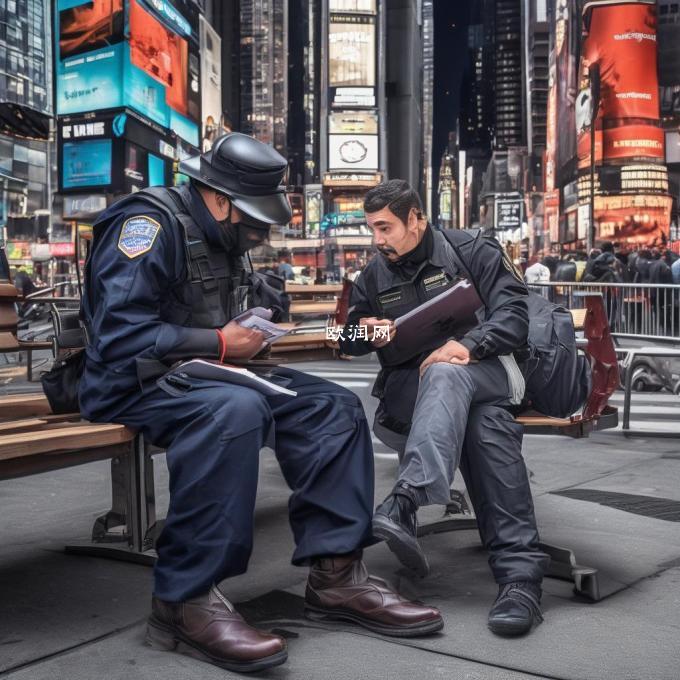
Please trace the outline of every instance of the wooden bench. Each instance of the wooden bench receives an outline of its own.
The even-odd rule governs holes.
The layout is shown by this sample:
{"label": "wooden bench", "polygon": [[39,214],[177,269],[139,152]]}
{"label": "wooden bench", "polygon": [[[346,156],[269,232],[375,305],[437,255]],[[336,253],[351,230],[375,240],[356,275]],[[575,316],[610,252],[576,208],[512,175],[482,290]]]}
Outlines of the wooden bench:
{"label": "wooden bench", "polygon": [[0,353],[17,353],[26,352],[27,358],[27,377],[30,382],[33,378],[32,359],[33,352],[37,350],[52,350],[52,343],[48,341],[30,341],[18,339],[18,317],[16,305],[24,301],[13,284],[7,281],[0,281]]}
{"label": "wooden bench", "polygon": [[[301,326],[294,323],[288,324],[292,333],[271,345],[271,357],[286,363],[298,361],[338,359],[339,353],[338,343],[329,340],[326,329],[331,321],[336,325],[342,325],[346,319],[352,283],[344,280],[343,284],[324,284],[318,285],[286,284],[286,291],[300,299],[291,303],[291,312],[328,317],[317,326]],[[319,295],[334,295],[333,300],[320,301],[315,299]]]}
{"label": "wooden bench", "polygon": [[344,289],[343,284],[297,284],[286,282],[286,291],[291,299],[290,312],[291,318],[318,317],[329,317],[335,314],[337,306],[337,299],[342,293]]}
{"label": "wooden bench", "polygon": [[[583,332],[584,338],[578,343],[590,360],[592,381],[591,391],[581,413],[567,418],[554,418],[530,411],[517,415],[516,420],[523,425],[527,434],[559,434],[577,438],[589,436],[592,431],[615,427],[618,423],[618,411],[607,403],[609,398],[618,387],[619,383],[618,363],[602,297],[599,293],[591,294],[582,295],[585,308],[572,310],[575,329]],[[570,549],[541,542],[541,549],[551,557],[549,570],[546,575],[573,582],[576,592],[594,601],[601,599],[597,569],[578,564],[574,554]],[[452,490],[451,503],[446,506],[441,519],[419,525],[418,536],[455,531],[477,529],[477,522],[463,495]],[[394,437],[376,424],[373,431],[386,445],[402,451],[406,438]]]}
{"label": "wooden bench", "polygon": [[101,424],[84,421],[79,414],[54,415],[45,396],[41,394],[23,394],[0,397],[0,480],[23,477],[101,460],[111,459],[112,509],[95,520],[92,533],[92,542],[66,547],[67,552],[105,556],[145,563],[153,562],[154,553],[150,551],[153,541],[151,535],[155,522],[155,513],[151,451],[136,432],[120,424]]}
{"label": "wooden bench", "polygon": [[[19,477],[100,460],[111,459],[112,509],[94,521],[91,544],[66,547],[69,552],[112,557],[150,564],[156,556],[152,549],[163,522],[156,522],[152,450],[138,434],[123,425],[87,423],[77,414],[53,415],[45,397],[41,393],[0,397],[0,480]],[[523,414],[517,419],[533,432],[558,433],[578,437],[587,436],[592,430],[616,424],[616,410],[607,408],[607,400],[618,384],[618,368],[601,295],[590,295],[585,298],[586,308],[574,317],[583,327],[586,348],[593,370],[593,390],[581,415],[563,419],[547,418],[539,414]],[[596,571],[576,566],[573,554],[567,550],[545,545],[553,558],[553,569],[560,577],[577,579],[577,588],[593,599],[598,599]],[[329,344],[319,333],[300,333],[281,340],[281,355],[276,357],[277,364],[286,354],[286,347],[294,360],[296,352],[317,348],[320,343]],[[423,534],[477,527],[474,518],[462,515],[451,506],[441,521],[420,527]],[[349,291],[347,286],[338,302],[336,311],[339,318],[345,318]]]}

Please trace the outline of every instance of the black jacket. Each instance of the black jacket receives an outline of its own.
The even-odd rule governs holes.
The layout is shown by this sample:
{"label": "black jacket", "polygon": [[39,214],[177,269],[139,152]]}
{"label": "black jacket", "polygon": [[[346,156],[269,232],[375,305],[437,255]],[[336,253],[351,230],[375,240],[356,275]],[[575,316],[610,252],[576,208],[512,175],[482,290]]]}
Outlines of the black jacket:
{"label": "black jacket", "polygon": [[[479,325],[458,338],[470,351],[474,358],[479,359],[510,353],[526,347],[528,331],[527,289],[523,280],[498,242],[481,236],[477,230],[463,230],[450,232],[458,251],[459,259],[444,234],[433,229],[431,250],[427,265],[420,271],[415,280],[418,296],[411,305],[412,309],[428,298],[423,292],[427,288],[423,280],[432,276],[433,271],[442,270],[451,278],[470,276],[485,306],[484,319]],[[377,298],[368,291],[375,290],[379,293],[404,283],[405,279],[399,268],[389,264],[382,255],[375,255],[354,283],[346,329],[359,325],[360,318],[373,316],[395,318],[379,306]],[[358,339],[350,340],[346,332],[340,342],[341,352],[350,355],[363,355],[375,350],[370,342]],[[378,351],[381,363],[386,364]]]}

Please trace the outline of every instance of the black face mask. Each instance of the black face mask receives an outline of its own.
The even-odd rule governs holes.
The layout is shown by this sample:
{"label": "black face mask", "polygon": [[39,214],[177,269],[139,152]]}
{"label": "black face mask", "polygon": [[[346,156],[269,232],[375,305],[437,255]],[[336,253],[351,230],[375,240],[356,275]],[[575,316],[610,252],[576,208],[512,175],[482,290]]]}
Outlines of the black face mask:
{"label": "black face mask", "polygon": [[240,222],[233,222],[231,219],[231,210],[227,219],[223,221],[225,237],[225,247],[235,253],[242,256],[248,251],[262,244],[268,236],[270,227],[267,223],[262,222],[243,213]]}

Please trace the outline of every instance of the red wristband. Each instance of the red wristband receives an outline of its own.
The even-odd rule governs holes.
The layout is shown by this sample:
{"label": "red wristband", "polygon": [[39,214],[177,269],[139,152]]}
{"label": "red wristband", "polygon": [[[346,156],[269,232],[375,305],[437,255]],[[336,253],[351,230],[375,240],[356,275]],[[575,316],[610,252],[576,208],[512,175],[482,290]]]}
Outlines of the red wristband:
{"label": "red wristband", "polygon": [[223,362],[226,355],[227,348],[227,344],[224,335],[220,329],[216,329],[218,336],[218,343],[219,361]]}

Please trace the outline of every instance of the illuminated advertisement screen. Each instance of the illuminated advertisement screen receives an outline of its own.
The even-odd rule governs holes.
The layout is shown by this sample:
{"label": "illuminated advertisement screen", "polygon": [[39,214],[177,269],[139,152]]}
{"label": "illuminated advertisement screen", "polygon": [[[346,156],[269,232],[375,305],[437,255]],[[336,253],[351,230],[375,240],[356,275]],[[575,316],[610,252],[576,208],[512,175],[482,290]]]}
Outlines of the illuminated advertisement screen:
{"label": "illuminated advertisement screen", "polygon": [[584,67],[596,62],[600,65],[601,94],[600,109],[603,119],[637,117],[655,119],[659,118],[658,83],[656,75],[657,63],[656,9],[653,4],[634,3],[592,7],[587,25],[587,33],[583,46]]}
{"label": "illuminated advertisement screen", "polygon": [[67,142],[63,143],[62,158],[62,181],[64,189],[91,187],[103,187],[111,184],[112,161],[112,140],[88,140],[87,141]]}
{"label": "illuminated advertisement screen", "polygon": [[128,0],[128,16],[129,50],[126,56],[125,69],[125,103],[154,121],[173,130],[192,145],[198,146],[200,113],[198,38],[188,21],[168,2],[150,4],[145,0]]}
{"label": "illuminated advertisement screen", "polygon": [[106,108],[123,106],[122,87],[122,62],[125,45],[124,40],[124,11],[123,0],[57,0],[55,15],[56,95],[56,108],[58,116]]}
{"label": "illuminated advertisement screen", "polygon": [[376,71],[376,44],[375,17],[369,16],[353,16],[331,15],[329,30],[329,87],[375,87]]}
{"label": "illuminated advertisement screen", "polygon": [[659,92],[657,76],[657,63],[656,8],[654,4],[632,2],[618,4],[586,7],[584,19],[584,36],[579,78],[579,93],[576,104],[579,167],[586,167],[590,161],[590,111],[592,107],[592,94],[590,86],[590,67],[597,63],[600,73],[600,95],[595,135],[595,162],[625,162],[632,159],[664,161],[664,136],[659,124]]}
{"label": "illuminated advertisement screen", "polygon": [[329,0],[329,9],[331,12],[360,13],[376,13],[376,0]]}
{"label": "illuminated advertisement screen", "polygon": [[560,141],[555,145],[555,171],[558,178],[564,181],[563,170],[571,161],[576,153],[575,108],[576,87],[578,74],[577,59],[580,37],[578,13],[574,9],[575,3],[570,0],[557,0],[555,14],[555,38],[554,42],[555,80],[554,84],[556,101],[555,122]]}
{"label": "illuminated advertisement screen", "polygon": [[672,200],[670,196],[625,195],[621,196],[595,196],[595,215],[599,240],[617,241],[634,246],[663,246],[668,240],[670,232],[670,219]]}
{"label": "illuminated advertisement screen", "polygon": [[148,186],[161,186],[165,185],[165,163],[163,159],[153,154],[148,154]]}
{"label": "illuminated advertisement screen", "polygon": [[335,169],[354,168],[363,170],[378,168],[378,135],[329,135],[329,169]]}
{"label": "illuminated advertisement screen", "polygon": [[168,1],[130,0],[56,0],[55,22],[56,88],[56,106],[58,116],[128,106],[157,123],[176,132],[180,137],[196,147],[199,143],[200,97],[198,29]]}
{"label": "illuminated advertisement screen", "polygon": [[557,126],[557,111],[556,66],[554,57],[554,53],[551,53],[549,69],[549,84],[547,110],[546,145],[544,158],[545,186],[546,192],[551,192],[555,189],[556,183],[556,167],[555,169],[557,138],[556,134]]}
{"label": "illuminated advertisement screen", "polygon": [[378,134],[378,117],[376,113],[363,111],[350,111],[329,114],[329,134]]}
{"label": "illuminated advertisement screen", "polygon": [[222,133],[222,127],[221,50],[221,38],[208,22],[201,16],[199,20],[201,65],[201,102],[203,129],[201,143],[201,149],[204,153],[209,150],[217,137]]}

